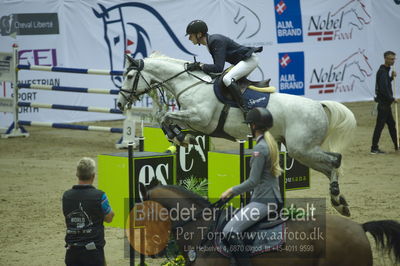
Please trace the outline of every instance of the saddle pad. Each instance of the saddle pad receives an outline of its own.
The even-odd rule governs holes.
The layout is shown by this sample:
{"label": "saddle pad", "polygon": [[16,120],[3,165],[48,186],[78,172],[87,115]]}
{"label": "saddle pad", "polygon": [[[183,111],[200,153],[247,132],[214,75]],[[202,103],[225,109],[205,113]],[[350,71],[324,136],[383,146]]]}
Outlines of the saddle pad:
{"label": "saddle pad", "polygon": [[[284,245],[285,241],[285,230],[286,224],[285,222],[270,228],[261,230],[256,232],[252,231],[248,232],[243,232],[242,236],[246,237],[245,244],[245,250],[250,256],[254,256],[271,251],[275,251],[280,249]],[[216,250],[221,254],[227,257],[232,257],[233,255],[225,245],[220,237],[214,240],[214,246]]]}
{"label": "saddle pad", "polygon": [[[270,94],[269,92],[263,92],[257,91],[247,88],[242,95],[244,103],[247,105],[248,109],[251,109],[257,107],[261,107],[266,108],[268,104],[269,100]],[[221,91],[221,89],[219,85],[219,82],[214,82],[214,92],[218,100],[223,103],[238,108],[238,106],[235,101],[228,99],[224,97]]]}

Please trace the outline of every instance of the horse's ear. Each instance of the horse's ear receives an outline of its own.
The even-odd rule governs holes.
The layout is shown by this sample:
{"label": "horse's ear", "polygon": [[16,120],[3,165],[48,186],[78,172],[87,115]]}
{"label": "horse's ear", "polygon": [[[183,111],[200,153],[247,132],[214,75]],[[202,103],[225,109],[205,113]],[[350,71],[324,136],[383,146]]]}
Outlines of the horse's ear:
{"label": "horse's ear", "polygon": [[154,176],[149,185],[152,189],[153,188],[161,184],[161,182],[156,178]]}
{"label": "horse's ear", "polygon": [[92,9],[92,10],[97,18],[99,18],[106,17],[108,20],[109,16],[107,9],[101,4],[98,4],[102,12],[103,13],[101,13],[97,11],[93,8]]}
{"label": "horse's ear", "polygon": [[129,63],[129,65],[133,65],[132,64],[136,65],[135,59],[133,59],[133,57],[131,55],[127,54],[125,54],[125,58],[127,63]]}

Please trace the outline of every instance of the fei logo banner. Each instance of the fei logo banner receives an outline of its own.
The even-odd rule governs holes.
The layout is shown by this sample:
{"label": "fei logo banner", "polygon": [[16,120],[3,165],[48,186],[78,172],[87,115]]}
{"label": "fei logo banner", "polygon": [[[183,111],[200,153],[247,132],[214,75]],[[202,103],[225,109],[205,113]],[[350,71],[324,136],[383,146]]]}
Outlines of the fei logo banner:
{"label": "fei logo banner", "polygon": [[304,95],[304,52],[290,52],[286,53],[279,53],[279,91],[282,93],[286,93],[296,95]]}
{"label": "fei logo banner", "polygon": [[301,15],[300,0],[274,0],[275,18],[276,22],[277,42],[280,43],[284,43],[303,42],[302,16]]}

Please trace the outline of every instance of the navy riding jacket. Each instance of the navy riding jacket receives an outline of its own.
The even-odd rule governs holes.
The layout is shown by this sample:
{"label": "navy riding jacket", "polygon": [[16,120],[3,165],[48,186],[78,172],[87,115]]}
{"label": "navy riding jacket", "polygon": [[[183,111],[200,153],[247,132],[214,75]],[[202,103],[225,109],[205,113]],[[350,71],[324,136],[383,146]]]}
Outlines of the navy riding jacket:
{"label": "navy riding jacket", "polygon": [[386,104],[390,105],[394,100],[392,86],[391,82],[393,79],[389,74],[390,69],[391,68],[384,65],[381,65],[376,75],[376,83],[375,92],[376,94],[375,101],[382,104]]}
{"label": "navy riding jacket", "polygon": [[263,48],[261,47],[248,47],[241,45],[237,43],[231,39],[223,35],[219,34],[213,34],[211,35],[207,35],[207,44],[209,51],[212,56],[214,63],[212,64],[205,64],[202,66],[202,70],[207,73],[219,73],[223,72],[225,62],[227,62],[234,65],[243,60],[247,59],[251,56],[253,52],[261,52]]}

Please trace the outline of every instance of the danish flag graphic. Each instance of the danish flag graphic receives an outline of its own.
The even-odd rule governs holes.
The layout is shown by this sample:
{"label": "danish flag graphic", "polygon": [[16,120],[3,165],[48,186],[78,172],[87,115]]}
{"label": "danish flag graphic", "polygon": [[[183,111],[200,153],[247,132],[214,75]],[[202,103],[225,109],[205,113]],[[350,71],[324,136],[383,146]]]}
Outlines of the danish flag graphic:
{"label": "danish flag graphic", "polygon": [[285,11],[287,7],[283,0],[281,0],[275,7],[277,13],[280,15]]}
{"label": "danish flag graphic", "polygon": [[284,68],[291,62],[291,60],[288,54],[285,54],[280,60],[280,62],[279,60],[281,66]]}

